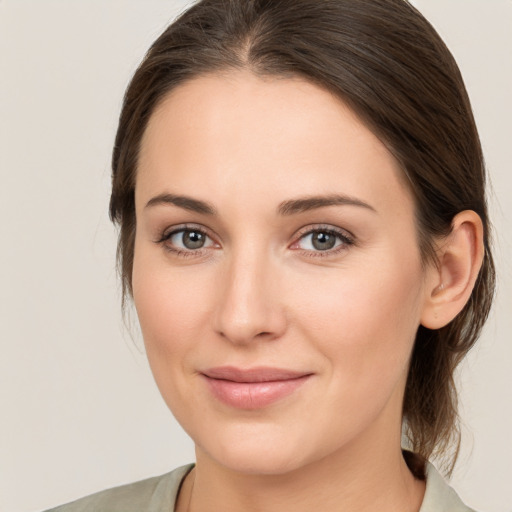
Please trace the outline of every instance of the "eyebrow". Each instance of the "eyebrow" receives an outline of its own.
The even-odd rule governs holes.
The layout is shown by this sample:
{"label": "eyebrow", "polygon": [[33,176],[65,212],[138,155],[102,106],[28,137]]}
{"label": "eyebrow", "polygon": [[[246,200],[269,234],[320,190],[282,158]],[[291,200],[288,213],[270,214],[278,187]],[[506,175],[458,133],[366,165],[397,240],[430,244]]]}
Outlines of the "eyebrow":
{"label": "eyebrow", "polygon": [[284,216],[296,214],[324,207],[333,206],[342,206],[347,205],[361,207],[377,213],[375,209],[367,203],[359,199],[345,195],[333,194],[334,195],[320,196],[309,196],[281,202],[278,208],[278,213]]}
{"label": "eyebrow", "polygon": [[[285,216],[293,215],[320,208],[331,206],[344,206],[346,205],[359,207],[367,209],[376,213],[376,210],[369,204],[359,199],[344,195],[335,194],[333,195],[308,196],[284,201],[280,203],[277,210],[278,214]],[[215,216],[217,212],[216,208],[210,203],[187,196],[171,194],[166,193],[154,197],[147,202],[145,208],[161,205],[171,204],[187,210],[201,214]]]}
{"label": "eyebrow", "polygon": [[158,205],[162,205],[169,204],[177,206],[187,210],[206,215],[216,215],[217,211],[214,206],[204,201],[181,195],[169,194],[162,194],[157,196],[156,196],[149,200],[145,207],[146,208]]}

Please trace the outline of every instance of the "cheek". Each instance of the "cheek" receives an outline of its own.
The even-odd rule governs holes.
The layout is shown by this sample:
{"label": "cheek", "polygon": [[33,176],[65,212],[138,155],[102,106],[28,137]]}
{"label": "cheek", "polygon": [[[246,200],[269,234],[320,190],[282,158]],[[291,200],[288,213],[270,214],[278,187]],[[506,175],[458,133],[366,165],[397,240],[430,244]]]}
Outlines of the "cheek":
{"label": "cheek", "polygon": [[156,377],[158,380],[157,370],[165,365],[171,364],[178,365],[184,353],[191,348],[198,339],[197,332],[205,323],[204,318],[208,316],[208,308],[210,291],[207,287],[209,281],[196,274],[191,282],[186,273],[173,269],[157,251],[138,249],[136,244],[132,279],[133,297],[149,360]]}
{"label": "cheek", "polygon": [[[418,260],[405,261],[397,257],[379,261],[379,273],[368,272],[369,266],[363,265],[360,270],[355,268],[340,270],[338,278],[316,283],[316,287],[308,285],[309,293],[308,300],[302,302],[300,307],[303,330],[308,332],[308,337],[315,340],[319,348],[330,361],[332,370],[341,380],[371,387],[386,380],[390,385],[407,371],[408,362],[420,320],[422,271]],[[322,293],[310,293],[316,289]]]}
{"label": "cheek", "polygon": [[197,350],[200,340],[204,338],[204,327],[210,314],[207,307],[209,291],[206,286],[198,286],[202,281],[208,284],[208,280],[195,279],[191,282],[184,277],[184,273],[172,269],[160,255],[136,249],[135,254],[132,279],[133,297],[143,336],[148,360],[153,376],[163,398],[169,408],[182,425],[186,425],[191,411],[200,411],[204,409],[197,402],[197,395],[191,387],[191,377],[194,377],[193,355]]}

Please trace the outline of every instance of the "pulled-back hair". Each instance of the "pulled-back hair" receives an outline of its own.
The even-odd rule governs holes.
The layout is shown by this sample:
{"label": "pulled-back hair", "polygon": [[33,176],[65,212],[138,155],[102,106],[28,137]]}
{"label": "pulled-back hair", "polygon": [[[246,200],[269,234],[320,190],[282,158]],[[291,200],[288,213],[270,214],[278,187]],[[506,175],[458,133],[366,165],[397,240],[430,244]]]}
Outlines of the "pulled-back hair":
{"label": "pulled-back hair", "polygon": [[481,146],[464,83],[453,57],[434,29],[415,8],[403,0],[201,0],[175,20],[152,45],[135,74],[126,92],[113,152],[110,216],[120,227],[118,258],[123,288],[123,300],[132,293],[131,285],[136,223],[134,196],[138,156],[142,137],[150,117],[167,93],[180,84],[204,74],[233,69],[249,70],[258,76],[301,77],[333,93],[349,106],[392,153],[400,165],[414,199],[419,245],[424,264],[436,264],[434,239],[449,234],[454,215],[464,210],[473,210],[481,217],[484,228],[485,258],[470,299],[460,314],[445,327],[435,331],[419,326],[412,355],[403,404],[404,432],[415,455],[406,455],[407,462],[416,475],[421,476],[424,459],[441,456],[449,473],[456,459],[459,437],[454,370],[475,342],[488,315],[494,292],[494,267],[490,246],[490,231],[485,194],[486,175]]}

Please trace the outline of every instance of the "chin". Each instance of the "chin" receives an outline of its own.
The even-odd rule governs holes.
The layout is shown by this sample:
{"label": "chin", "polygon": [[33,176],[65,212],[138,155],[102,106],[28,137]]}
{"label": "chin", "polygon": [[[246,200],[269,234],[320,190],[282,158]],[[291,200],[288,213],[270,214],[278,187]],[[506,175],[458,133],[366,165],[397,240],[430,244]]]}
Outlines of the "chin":
{"label": "chin", "polygon": [[240,449],[221,453],[207,454],[212,458],[220,465],[234,472],[251,475],[281,475],[293,472],[304,465],[304,461],[297,459],[296,455],[281,453],[277,453],[273,450],[256,449],[252,450],[238,450]]}
{"label": "chin", "polygon": [[196,447],[198,461],[205,457],[232,471],[248,474],[275,475],[284,474],[294,471],[307,463],[304,457],[306,451],[303,443],[293,439],[293,435],[266,429],[252,427],[248,433],[246,428],[238,428],[237,434],[227,429],[219,435],[209,439],[198,440]]}

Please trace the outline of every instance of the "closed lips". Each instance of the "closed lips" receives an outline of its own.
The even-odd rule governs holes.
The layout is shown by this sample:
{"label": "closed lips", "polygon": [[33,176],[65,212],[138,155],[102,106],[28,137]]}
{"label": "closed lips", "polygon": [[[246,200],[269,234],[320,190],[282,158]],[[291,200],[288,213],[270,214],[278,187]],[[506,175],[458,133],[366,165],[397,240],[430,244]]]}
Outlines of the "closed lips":
{"label": "closed lips", "polygon": [[294,371],[283,369],[262,367],[243,370],[233,367],[221,367],[210,369],[202,373],[208,385],[208,388],[215,398],[232,408],[249,410],[262,409],[292,394],[308,380],[312,373]]}
{"label": "closed lips", "polygon": [[290,380],[299,378],[311,375],[311,372],[299,372],[291,370],[266,367],[262,367],[247,369],[241,369],[233,367],[219,367],[217,368],[212,368],[202,372],[205,376],[214,379],[225,380],[242,383],[255,383]]}

